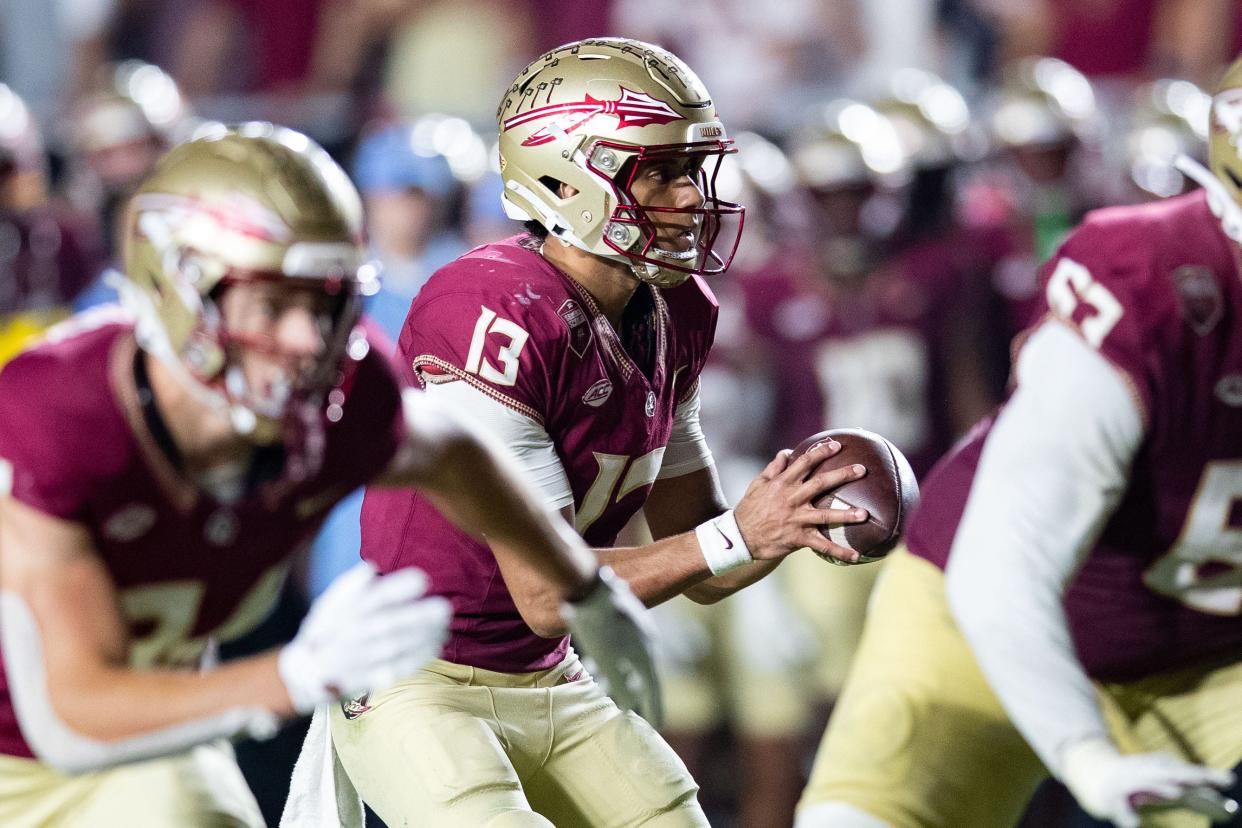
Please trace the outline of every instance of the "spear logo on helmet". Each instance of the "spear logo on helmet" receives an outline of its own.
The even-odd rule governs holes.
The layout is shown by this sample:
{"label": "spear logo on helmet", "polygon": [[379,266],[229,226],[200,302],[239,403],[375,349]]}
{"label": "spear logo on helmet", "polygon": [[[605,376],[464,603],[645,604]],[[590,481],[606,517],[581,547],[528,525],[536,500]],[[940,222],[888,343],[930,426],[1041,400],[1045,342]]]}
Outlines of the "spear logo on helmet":
{"label": "spear logo on helmet", "polygon": [[587,94],[582,101],[553,104],[530,110],[507,119],[502,125],[505,130],[531,122],[548,118],[557,118],[554,122],[543,127],[522,141],[522,146],[537,146],[548,143],[581,127],[594,117],[601,114],[614,115],[618,120],[617,129],[666,124],[685,119],[667,103],[644,93],[621,87],[621,96],[615,100],[599,100]]}

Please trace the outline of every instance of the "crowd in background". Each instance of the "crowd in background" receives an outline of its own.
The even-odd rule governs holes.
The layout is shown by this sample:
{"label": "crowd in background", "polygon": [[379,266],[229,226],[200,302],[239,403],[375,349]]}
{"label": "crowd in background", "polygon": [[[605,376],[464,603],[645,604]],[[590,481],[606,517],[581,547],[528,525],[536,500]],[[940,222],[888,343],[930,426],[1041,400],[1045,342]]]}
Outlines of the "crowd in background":
{"label": "crowd in background", "polygon": [[[703,385],[704,421],[728,495],[735,499],[772,451],[829,426],[867,427],[894,440],[920,473],[1005,395],[1010,343],[1032,320],[1038,266],[1089,209],[1174,195],[1191,186],[1171,163],[1177,153],[1203,157],[1207,125],[1206,86],[1242,45],[1242,12],[1234,0],[788,0],[764,4],[731,0],[0,0],[0,362],[59,318],[111,301],[124,200],[167,148],[210,121],[270,120],[305,131],[341,160],[364,196],[370,250],[384,277],[366,307],[374,329],[395,340],[412,297],[435,269],[475,245],[519,231],[500,211],[493,111],[509,78],[536,53],[575,38],[619,33],[669,47],[700,72],[740,150],[718,174],[721,194],[748,205],[744,238],[731,271],[711,285],[722,305],[716,345]],[[837,570],[806,553],[728,603],[703,608],[679,599],[655,610],[663,640],[670,739],[703,787],[701,798],[714,824],[756,827],[789,824],[810,756],[849,663],[871,582],[882,565]],[[359,496],[334,513],[277,615],[259,637],[290,635],[306,600],[357,558]],[[278,812],[299,738],[295,726],[281,740],[242,748],[243,764],[269,817]],[[1051,790],[1035,801],[1031,825],[1090,825]]]}

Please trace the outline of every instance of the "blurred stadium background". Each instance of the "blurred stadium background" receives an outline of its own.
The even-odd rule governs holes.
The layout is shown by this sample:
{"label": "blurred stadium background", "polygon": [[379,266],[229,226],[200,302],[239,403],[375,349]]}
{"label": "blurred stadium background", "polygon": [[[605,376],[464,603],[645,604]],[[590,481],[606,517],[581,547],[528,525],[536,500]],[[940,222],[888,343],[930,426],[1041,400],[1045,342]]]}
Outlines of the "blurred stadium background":
{"label": "blurred stadium background", "polygon": [[[373,323],[395,337],[411,298],[433,270],[475,244],[517,232],[500,210],[493,112],[507,82],[533,55],[567,41],[596,34],[635,37],[669,47],[697,69],[742,151],[722,173],[721,190],[748,205],[746,236],[732,270],[713,285],[724,310],[704,395],[706,429],[732,498],[775,449],[831,424],[868,427],[894,439],[921,472],[1004,393],[1010,342],[1029,322],[1037,266],[1089,208],[1174,195],[1191,185],[1169,164],[1176,153],[1204,156],[1208,89],[1242,44],[1242,4],[1232,0],[626,0],[0,0],[0,363],[59,318],[110,300],[116,219],[128,193],[169,146],[213,121],[269,120],[302,130],[321,142],[350,170],[365,198],[371,247],[385,284],[367,303]],[[805,556],[727,603],[703,608],[679,600],[659,608],[670,715],[667,735],[702,784],[701,798],[715,826],[788,826],[813,751],[848,666],[876,566],[845,571]],[[237,651],[291,635],[307,600],[357,556],[357,499],[337,511],[270,623]],[[275,824],[301,734],[296,723],[271,743],[239,746],[240,759],[271,823]],[[1054,785],[1044,788],[1024,824],[1044,828],[1092,825]]]}

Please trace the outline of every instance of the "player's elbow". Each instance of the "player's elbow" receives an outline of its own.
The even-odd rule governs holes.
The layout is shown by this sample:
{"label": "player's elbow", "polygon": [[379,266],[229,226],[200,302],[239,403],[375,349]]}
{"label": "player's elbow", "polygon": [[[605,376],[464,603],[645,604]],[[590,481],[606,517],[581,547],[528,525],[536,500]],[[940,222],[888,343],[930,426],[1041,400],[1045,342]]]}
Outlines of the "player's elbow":
{"label": "player's elbow", "polygon": [[550,639],[558,639],[567,635],[569,631],[567,626],[563,620],[558,616],[543,620],[530,625],[533,632],[541,638]]}
{"label": "player's elbow", "polygon": [[734,590],[720,588],[706,583],[699,583],[685,590],[683,595],[699,605],[710,605],[715,604],[731,595]]}
{"label": "player's elbow", "polygon": [[555,608],[523,615],[524,620],[533,632],[540,637],[550,639],[560,638],[568,634],[568,626]]}
{"label": "player's elbow", "polygon": [[568,634],[568,627],[560,613],[559,600],[550,592],[541,591],[537,594],[520,595],[515,592],[513,594],[515,604],[525,624],[537,635],[543,638],[556,639]]}

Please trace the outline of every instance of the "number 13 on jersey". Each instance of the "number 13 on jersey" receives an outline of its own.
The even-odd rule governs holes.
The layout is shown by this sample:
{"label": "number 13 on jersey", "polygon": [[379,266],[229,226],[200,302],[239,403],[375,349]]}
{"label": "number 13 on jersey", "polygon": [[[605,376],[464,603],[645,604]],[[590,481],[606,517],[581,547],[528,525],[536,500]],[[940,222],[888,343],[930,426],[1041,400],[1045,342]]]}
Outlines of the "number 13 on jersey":
{"label": "number 13 on jersey", "polygon": [[[513,386],[516,382],[520,355],[529,337],[529,333],[509,319],[499,316],[491,309],[481,305],[481,314],[476,322],[464,370],[500,386]],[[500,347],[497,355],[501,366],[495,366],[482,355],[489,334],[501,337],[507,342]]]}

